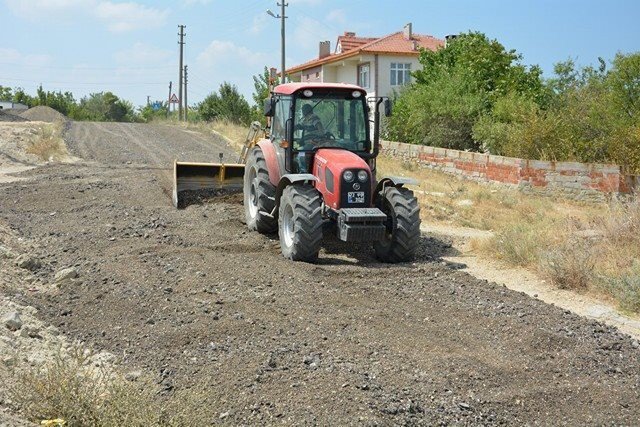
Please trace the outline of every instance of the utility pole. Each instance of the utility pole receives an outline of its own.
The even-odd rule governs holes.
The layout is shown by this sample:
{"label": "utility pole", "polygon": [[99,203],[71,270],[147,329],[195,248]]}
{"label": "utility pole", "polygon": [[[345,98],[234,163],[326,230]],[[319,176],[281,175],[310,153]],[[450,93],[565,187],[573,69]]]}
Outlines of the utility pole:
{"label": "utility pole", "polygon": [[185,36],[184,29],[187,27],[184,25],[178,25],[180,31],[178,34],[180,38],[178,43],[180,47],[179,62],[179,87],[178,96],[179,104],[178,102],[179,108],[179,120],[182,120],[183,112],[182,107],[183,97],[182,99],[183,94],[182,90],[183,80],[183,58],[184,36]]}
{"label": "utility pole", "polygon": [[151,96],[147,95],[147,106],[151,105],[150,104],[150,97]]}
{"label": "utility pole", "polygon": [[167,105],[167,118],[168,116],[170,111],[171,105],[172,84],[172,81],[170,81],[169,84],[169,93]]}
{"label": "utility pole", "polygon": [[277,5],[281,7],[281,12],[277,15],[268,9],[266,12],[269,15],[274,18],[279,18],[281,21],[281,83],[285,83],[285,20],[287,17],[285,14],[285,9],[289,4],[282,0],[282,3],[277,3]]}
{"label": "utility pole", "polygon": [[188,112],[187,93],[187,86],[188,80],[187,69],[187,65],[184,65],[184,120],[187,121],[188,119]]}
{"label": "utility pole", "polygon": [[281,11],[280,15],[281,21],[281,74],[282,72],[281,79],[281,83],[285,83],[285,20],[286,18],[285,13],[285,9],[288,5],[288,3],[285,3],[285,0],[282,0],[282,3],[277,3],[278,6],[281,6]]}

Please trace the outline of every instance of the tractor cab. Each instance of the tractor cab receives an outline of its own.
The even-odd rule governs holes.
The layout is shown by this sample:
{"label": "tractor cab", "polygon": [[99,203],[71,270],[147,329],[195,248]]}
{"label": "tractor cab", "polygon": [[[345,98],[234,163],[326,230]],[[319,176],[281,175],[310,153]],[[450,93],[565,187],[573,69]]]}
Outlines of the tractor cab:
{"label": "tractor cab", "polygon": [[[349,151],[366,160],[375,158],[377,151],[371,126],[369,101],[366,97],[366,91],[358,86],[342,84],[331,85],[290,83],[277,86],[271,96],[265,103],[265,114],[271,117],[271,139],[279,150],[283,168],[288,173],[310,173],[314,156],[320,148],[331,148]],[[388,99],[383,99],[385,110],[389,114]]]}

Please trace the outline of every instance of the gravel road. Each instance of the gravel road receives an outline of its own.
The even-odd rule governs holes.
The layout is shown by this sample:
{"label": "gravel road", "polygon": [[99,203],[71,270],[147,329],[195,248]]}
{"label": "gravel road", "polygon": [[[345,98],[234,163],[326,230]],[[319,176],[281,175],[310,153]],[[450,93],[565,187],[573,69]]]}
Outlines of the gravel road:
{"label": "gravel road", "polygon": [[50,164],[21,174],[27,179],[15,184],[0,184],[0,220],[39,246],[35,254],[44,262],[39,277],[52,279],[57,268],[77,266],[81,283],[65,283],[55,292],[20,292],[14,296],[17,302],[38,307],[41,319],[59,328],[66,335],[123,358],[124,366],[152,373],[167,394],[188,387],[205,387],[215,423],[233,424],[362,425],[464,424],[469,425],[637,425],[640,419],[640,351],[636,342],[614,329],[497,285],[476,279],[439,260],[452,250],[450,244],[424,234],[416,263],[390,266],[376,262],[368,245],[346,247],[328,238],[317,265],[288,262],[281,257],[277,239],[246,231],[240,195],[231,195],[176,211],[169,200],[172,159],[216,160],[220,151],[234,158],[220,139],[170,127],[139,124],[72,123],[67,135],[68,150],[85,161],[75,164]]}

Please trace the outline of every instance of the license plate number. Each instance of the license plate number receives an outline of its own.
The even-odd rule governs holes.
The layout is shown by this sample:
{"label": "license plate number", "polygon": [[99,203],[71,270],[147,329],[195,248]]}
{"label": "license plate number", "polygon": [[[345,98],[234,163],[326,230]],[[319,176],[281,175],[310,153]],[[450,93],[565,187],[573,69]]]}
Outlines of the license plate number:
{"label": "license plate number", "polygon": [[348,203],[364,203],[365,201],[365,193],[363,192],[348,192]]}

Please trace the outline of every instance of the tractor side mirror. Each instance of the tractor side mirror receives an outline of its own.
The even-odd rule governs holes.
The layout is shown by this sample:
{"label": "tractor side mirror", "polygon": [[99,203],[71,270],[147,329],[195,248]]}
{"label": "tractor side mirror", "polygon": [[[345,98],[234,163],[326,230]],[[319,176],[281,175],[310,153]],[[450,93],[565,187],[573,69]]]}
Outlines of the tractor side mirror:
{"label": "tractor side mirror", "polygon": [[275,110],[275,100],[271,97],[268,98],[264,100],[264,115],[267,117],[273,117]]}
{"label": "tractor side mirror", "polygon": [[391,102],[389,99],[385,99],[384,102],[384,114],[387,118],[388,117],[392,115],[392,107]]}

